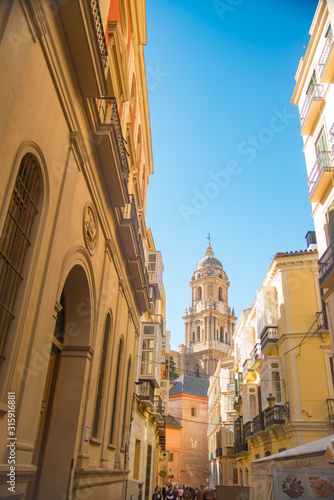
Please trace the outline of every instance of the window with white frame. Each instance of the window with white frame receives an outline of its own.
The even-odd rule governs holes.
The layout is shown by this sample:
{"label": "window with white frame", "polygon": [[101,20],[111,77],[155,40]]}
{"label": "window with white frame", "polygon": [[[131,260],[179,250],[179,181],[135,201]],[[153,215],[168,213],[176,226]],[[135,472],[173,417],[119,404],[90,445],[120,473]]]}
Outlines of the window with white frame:
{"label": "window with white frame", "polygon": [[245,423],[253,420],[258,414],[258,405],[257,390],[257,386],[249,384],[243,387],[242,401],[243,399],[243,422]]}
{"label": "window with white frame", "polygon": [[230,395],[224,394],[222,400],[222,412],[224,413],[223,418],[225,420],[229,420],[233,419],[234,405],[234,395]]}
{"label": "window with white frame", "polygon": [[233,427],[231,426],[224,426],[224,442],[225,446],[233,446],[234,442],[234,436]]}
{"label": "window with white frame", "polygon": [[281,366],[281,362],[280,358],[270,357],[265,364],[260,372],[261,386],[261,397],[263,409],[264,408],[268,407],[267,399],[270,394],[275,397],[275,405],[284,404],[283,397],[283,383]]}
{"label": "window with white frame", "polygon": [[142,345],[142,354],[141,371],[141,375],[152,375],[153,373],[153,368],[154,346],[154,339],[145,339],[144,337]]}

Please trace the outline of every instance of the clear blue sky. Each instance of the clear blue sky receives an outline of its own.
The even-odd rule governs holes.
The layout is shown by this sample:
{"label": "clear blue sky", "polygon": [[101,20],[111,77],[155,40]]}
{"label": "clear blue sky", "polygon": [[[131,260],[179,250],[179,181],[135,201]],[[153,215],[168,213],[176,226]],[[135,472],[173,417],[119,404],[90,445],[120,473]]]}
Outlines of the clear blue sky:
{"label": "clear blue sky", "polygon": [[166,294],[166,326],[171,332],[171,348],[176,349],[184,340],[184,326],[182,318],[186,307],[191,305],[190,280],[198,262],[205,254],[208,231],[212,236],[211,241],[215,255],[222,263],[230,281],[229,303],[239,317],[243,309],[251,307],[275,253],[306,249],[306,232],[314,229],[307,189],[307,177],[297,109],[290,102],[294,88],[296,70],[309,40],[309,30],[318,2],[314,0],[228,0],[224,1],[186,0],[146,0],[148,42],[145,53],[153,152],[154,170],[148,189],[147,225],[151,227],[157,249],[161,250],[164,264],[164,283]]}

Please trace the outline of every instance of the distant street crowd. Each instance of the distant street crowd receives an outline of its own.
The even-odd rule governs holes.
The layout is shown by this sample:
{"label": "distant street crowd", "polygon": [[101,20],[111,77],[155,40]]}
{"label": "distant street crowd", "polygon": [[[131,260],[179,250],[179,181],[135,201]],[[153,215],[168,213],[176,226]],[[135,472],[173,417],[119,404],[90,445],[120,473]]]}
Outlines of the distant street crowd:
{"label": "distant street crowd", "polygon": [[214,488],[210,487],[204,488],[202,484],[199,488],[194,488],[188,485],[179,488],[175,485],[169,484],[162,486],[156,486],[155,490],[153,494],[152,500],[216,500],[216,492]]}

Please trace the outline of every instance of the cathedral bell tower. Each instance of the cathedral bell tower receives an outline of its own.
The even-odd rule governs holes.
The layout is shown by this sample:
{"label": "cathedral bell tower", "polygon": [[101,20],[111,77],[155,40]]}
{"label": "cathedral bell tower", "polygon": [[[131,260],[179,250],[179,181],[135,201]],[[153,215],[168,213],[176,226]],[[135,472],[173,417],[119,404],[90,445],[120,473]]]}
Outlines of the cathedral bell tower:
{"label": "cathedral bell tower", "polygon": [[228,295],[229,281],[220,261],[214,257],[213,249],[209,240],[204,258],[199,261],[190,283],[192,294],[191,307],[185,311],[184,319],[185,329],[185,344],[178,347],[179,354],[177,366],[180,372],[184,371],[188,375],[193,375],[203,378],[208,378],[214,374],[219,359],[228,356],[233,346],[232,340],[235,326],[236,318],[228,303]]}

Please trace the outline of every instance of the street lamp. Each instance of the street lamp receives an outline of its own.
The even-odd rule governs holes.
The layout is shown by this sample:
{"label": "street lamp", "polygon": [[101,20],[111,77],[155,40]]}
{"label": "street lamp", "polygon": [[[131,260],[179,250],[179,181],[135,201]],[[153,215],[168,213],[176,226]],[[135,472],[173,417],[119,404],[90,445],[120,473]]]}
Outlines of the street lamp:
{"label": "street lamp", "polygon": [[268,404],[270,408],[274,408],[275,404],[275,397],[270,393],[267,398]]}

